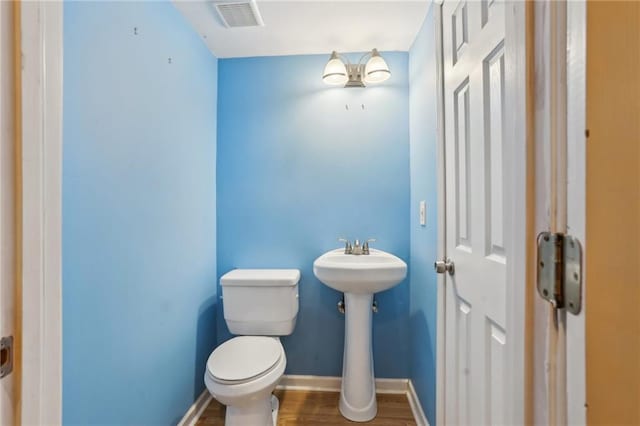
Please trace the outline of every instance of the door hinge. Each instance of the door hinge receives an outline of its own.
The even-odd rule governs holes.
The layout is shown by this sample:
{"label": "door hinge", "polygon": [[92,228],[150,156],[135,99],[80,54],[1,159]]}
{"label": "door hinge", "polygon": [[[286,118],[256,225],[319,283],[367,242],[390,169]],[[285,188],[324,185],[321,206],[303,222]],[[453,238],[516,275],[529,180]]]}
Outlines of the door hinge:
{"label": "door hinge", "polygon": [[581,309],[582,258],[580,242],[574,237],[560,233],[543,232],[538,235],[537,242],[537,286],[538,292],[542,298],[548,301],[557,309],[565,308],[570,313],[577,315]]}
{"label": "door hinge", "polygon": [[14,342],[13,336],[8,336],[0,339],[0,378],[4,377],[11,373],[13,369],[13,357],[14,359],[13,340]]}

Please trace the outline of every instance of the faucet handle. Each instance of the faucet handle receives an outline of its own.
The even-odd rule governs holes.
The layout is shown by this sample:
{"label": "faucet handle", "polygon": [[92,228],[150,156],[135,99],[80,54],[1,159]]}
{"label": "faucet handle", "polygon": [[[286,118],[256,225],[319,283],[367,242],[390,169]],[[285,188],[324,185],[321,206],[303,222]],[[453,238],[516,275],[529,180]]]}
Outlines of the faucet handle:
{"label": "faucet handle", "polygon": [[369,244],[370,242],[374,242],[377,240],[374,238],[370,238],[365,241],[363,245],[363,254],[369,254],[370,252],[369,248]]}
{"label": "faucet handle", "polygon": [[352,252],[352,246],[349,240],[344,238],[338,238],[338,241],[341,242],[345,243],[345,249],[344,253],[347,254],[351,254]]}

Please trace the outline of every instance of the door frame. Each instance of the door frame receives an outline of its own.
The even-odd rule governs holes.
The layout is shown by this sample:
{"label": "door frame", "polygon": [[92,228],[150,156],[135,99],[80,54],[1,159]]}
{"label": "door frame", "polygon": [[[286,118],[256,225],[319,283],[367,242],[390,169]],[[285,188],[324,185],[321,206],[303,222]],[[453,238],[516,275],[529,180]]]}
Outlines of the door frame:
{"label": "door frame", "polygon": [[[530,87],[532,12],[530,2],[513,1],[505,3],[505,67],[515,78],[505,80],[505,140],[513,140],[513,145],[506,144],[505,162],[510,166],[507,170],[507,189],[504,200],[508,210],[506,217],[510,236],[508,242],[507,282],[519,284],[507,286],[507,310],[506,327],[508,331],[506,365],[512,372],[520,372],[520,374],[507,374],[505,405],[508,409],[504,416],[508,424],[525,424],[530,415],[530,370],[531,362],[526,349],[530,346],[531,332],[529,321],[531,297],[528,290],[532,283],[532,264],[528,261],[532,254],[532,216],[533,186],[532,181],[533,165],[531,129],[531,96]],[[446,257],[445,163],[443,35],[442,1],[436,1],[433,6],[435,10],[438,111],[438,235],[438,259]],[[446,286],[448,280],[446,274],[439,274],[438,279],[436,397],[436,424],[445,424],[445,372]],[[517,96],[518,93],[526,93],[526,96]]]}
{"label": "door frame", "polygon": [[0,209],[0,337],[13,336],[13,347],[10,351],[9,360],[13,365],[12,372],[3,378],[0,387],[0,424],[18,424],[17,410],[19,386],[19,365],[16,361],[19,351],[20,331],[17,319],[16,287],[18,272],[18,236],[16,230],[18,212],[17,203],[17,156],[18,122],[19,116],[16,112],[18,108],[17,100],[18,74],[17,60],[18,52],[15,27],[14,4],[10,2],[0,2]]}
{"label": "door frame", "polygon": [[547,3],[536,2],[534,8],[536,17],[534,50],[536,71],[533,82],[537,96],[535,115],[536,150],[535,169],[535,235],[544,231],[568,233],[580,240],[582,248],[582,309],[578,316],[569,314],[564,310],[556,311],[533,290],[534,304],[532,324],[535,337],[532,342],[534,384],[532,399],[535,412],[532,418],[533,423],[586,425],[586,373],[585,340],[586,284],[588,279],[585,268],[586,240],[586,35],[586,0],[576,0]]}
{"label": "door frame", "polygon": [[586,117],[586,60],[587,4],[585,0],[567,2],[567,56],[566,60],[567,94],[567,232],[581,240],[582,252],[583,281],[582,286],[582,310],[578,316],[567,315],[566,322],[567,331],[566,338],[566,358],[573,361],[566,364],[567,414],[567,424],[576,425],[583,425],[587,423],[586,394],[586,312],[587,308],[586,291],[587,278],[586,263],[587,238],[586,233],[586,169],[587,159],[586,146],[587,140],[585,132],[587,128]]}
{"label": "door frame", "polygon": [[[22,246],[22,370],[21,417],[24,424],[60,424],[62,420],[62,158],[63,2],[33,1],[19,3],[22,40],[22,159],[21,163],[22,229],[18,236]],[[529,2],[507,2],[507,36],[512,35],[515,43],[505,43],[505,67],[513,67],[518,78],[506,81],[505,105],[507,113],[505,135],[514,141],[513,149],[507,153],[514,196],[509,199],[512,260],[507,265],[508,281],[521,284],[508,287],[507,329],[512,330],[512,338],[507,340],[507,365],[514,371],[521,371],[522,375],[509,375],[507,398],[507,421],[514,424],[529,423],[533,417],[532,362],[528,353],[534,343],[532,317],[533,264],[529,260],[533,258],[533,212],[535,205],[533,189],[532,80],[533,5]],[[442,53],[442,0],[436,0],[433,5],[435,13],[438,102],[438,234],[444,235],[445,226],[444,195],[444,137]],[[444,384],[445,275],[438,275],[437,369],[436,373],[437,425],[444,422]],[[580,227],[580,214],[584,220],[584,197],[584,163],[577,157],[569,189],[569,209],[575,208],[576,223],[572,228]],[[581,1],[569,8],[568,25],[577,31],[578,37],[569,40],[577,56],[584,47],[586,27],[585,4]],[[567,389],[583,390],[584,364],[570,367]],[[569,137],[569,149],[572,155],[585,155],[582,139]],[[568,88],[583,96],[575,101],[584,110],[584,85],[577,79]],[[569,123],[568,132],[584,132],[584,122],[577,115]],[[446,251],[444,238],[439,238],[438,256],[443,258]],[[526,98],[509,95],[513,89],[526,91]],[[569,69],[580,74],[580,57]],[[570,407],[569,418],[581,418],[582,410],[573,417]],[[579,343],[573,336],[568,344]],[[584,80],[584,61],[581,75]]]}
{"label": "door frame", "polygon": [[22,271],[18,285],[21,298],[21,322],[22,326],[20,416],[22,424],[62,424],[62,126],[63,42],[63,3],[59,1],[16,2],[20,30],[22,55],[21,60],[21,153],[18,164],[22,171],[18,178],[21,198],[19,238],[21,242]]}
{"label": "door frame", "polygon": [[[437,217],[437,259],[444,259],[446,255],[446,218],[445,153],[446,148],[445,144],[444,89],[444,63],[443,40],[443,15],[442,8],[443,0],[436,0],[433,4],[434,17],[436,56],[437,124],[437,200],[438,204]],[[436,380],[436,425],[445,425],[446,381],[446,372],[445,368],[446,348],[445,324],[446,320],[446,274],[436,274],[437,282],[437,293]]]}

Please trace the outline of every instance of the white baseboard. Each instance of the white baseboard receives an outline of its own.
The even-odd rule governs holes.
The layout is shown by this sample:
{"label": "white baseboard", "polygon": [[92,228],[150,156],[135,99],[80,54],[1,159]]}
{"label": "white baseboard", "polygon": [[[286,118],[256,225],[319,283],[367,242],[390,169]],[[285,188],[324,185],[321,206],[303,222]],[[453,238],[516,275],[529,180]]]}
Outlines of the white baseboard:
{"label": "white baseboard", "polygon": [[412,412],[418,426],[429,426],[429,423],[423,410],[417,394],[415,389],[411,380],[408,380],[408,391],[407,395]]}
{"label": "white baseboard", "polygon": [[407,394],[409,387],[409,379],[397,379],[379,378],[375,379],[376,387],[376,393],[381,394]]}
{"label": "white baseboard", "polygon": [[212,398],[206,387],[202,393],[188,410],[178,424],[178,426],[191,426],[195,425],[195,424],[202,414],[202,413],[209,404]]}
{"label": "white baseboard", "polygon": [[[297,375],[284,375],[276,389],[291,390],[326,391],[339,392],[341,388],[341,377],[329,376]],[[375,380],[376,384],[376,393],[383,394],[408,394],[409,379],[395,379],[379,378]]]}
{"label": "white baseboard", "polygon": [[[380,378],[375,380],[376,384],[376,393],[381,394],[406,394],[414,417],[418,426],[430,426],[423,411],[414,387],[411,381],[407,379],[392,379]],[[298,390],[339,392],[341,387],[341,377],[327,376],[297,375],[284,375],[278,384],[277,389],[286,390]],[[185,414],[177,426],[193,426],[197,421],[212,398],[206,388],[203,392]]]}
{"label": "white baseboard", "polygon": [[341,377],[327,376],[299,375],[283,375],[276,389],[288,390],[326,391],[339,392],[341,388]]}

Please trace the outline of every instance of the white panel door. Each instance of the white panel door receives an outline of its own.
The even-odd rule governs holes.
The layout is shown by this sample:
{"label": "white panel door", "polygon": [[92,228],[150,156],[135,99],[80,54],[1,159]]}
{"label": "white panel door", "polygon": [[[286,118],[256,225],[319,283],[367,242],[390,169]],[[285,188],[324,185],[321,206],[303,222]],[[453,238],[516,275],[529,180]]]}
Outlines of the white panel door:
{"label": "white panel door", "polygon": [[[14,168],[15,154],[14,116],[15,110],[14,100],[13,43],[12,10],[13,2],[0,1],[0,337],[14,335],[15,267],[15,228],[15,172]],[[13,408],[14,398],[15,374],[11,373],[0,380],[0,424],[5,425],[14,424]],[[3,363],[5,357],[0,357]]]}
{"label": "white panel door", "polygon": [[447,425],[481,424],[496,425],[505,423],[506,341],[509,337],[506,327],[506,257],[505,194],[504,134],[505,64],[504,54],[505,24],[505,4],[498,0],[445,1],[443,5],[443,57],[446,179],[446,249],[448,257],[455,263],[455,274],[447,278],[446,291],[445,421]]}

